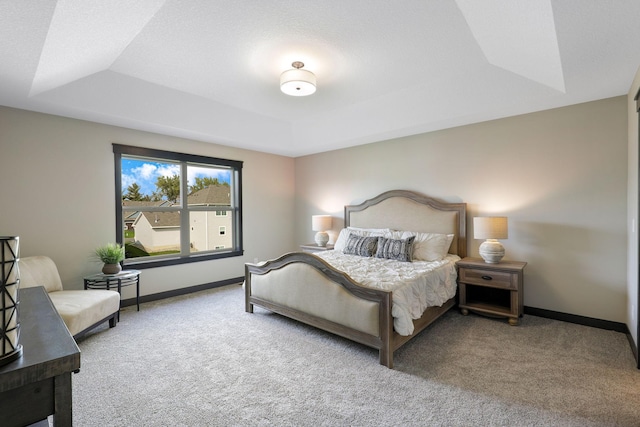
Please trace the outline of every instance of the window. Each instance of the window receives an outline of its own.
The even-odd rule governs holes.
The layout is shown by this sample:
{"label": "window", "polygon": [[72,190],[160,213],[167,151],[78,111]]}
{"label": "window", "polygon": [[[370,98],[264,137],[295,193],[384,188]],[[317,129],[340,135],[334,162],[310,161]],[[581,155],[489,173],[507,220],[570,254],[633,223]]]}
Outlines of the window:
{"label": "window", "polygon": [[243,255],[242,238],[241,180],[242,162],[201,156],[113,144],[116,175],[116,215],[117,241],[125,246],[126,258],[123,264],[139,268],[152,267]]}

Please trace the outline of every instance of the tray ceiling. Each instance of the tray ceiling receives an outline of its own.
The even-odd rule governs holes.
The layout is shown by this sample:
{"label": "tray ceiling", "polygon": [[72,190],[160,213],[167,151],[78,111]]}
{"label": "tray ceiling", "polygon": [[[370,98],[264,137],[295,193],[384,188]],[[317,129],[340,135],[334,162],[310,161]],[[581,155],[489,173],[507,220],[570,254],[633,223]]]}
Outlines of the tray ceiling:
{"label": "tray ceiling", "polygon": [[[626,94],[640,63],[640,2],[628,0],[487,0],[391,1],[381,0],[268,1],[174,0],[103,1],[73,0],[6,0],[0,4],[0,104],[8,106],[295,157],[398,137]],[[279,75],[298,60],[317,76],[317,93],[307,97],[289,97],[279,91]]]}

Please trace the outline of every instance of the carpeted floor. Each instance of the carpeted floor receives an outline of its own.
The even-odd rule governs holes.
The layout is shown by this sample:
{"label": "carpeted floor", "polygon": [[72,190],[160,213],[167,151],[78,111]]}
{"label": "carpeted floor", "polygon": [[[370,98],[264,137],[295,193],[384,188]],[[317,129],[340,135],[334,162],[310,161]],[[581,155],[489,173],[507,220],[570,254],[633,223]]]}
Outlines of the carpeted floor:
{"label": "carpeted floor", "polygon": [[379,365],[376,351],[257,308],[254,314],[245,313],[242,287],[234,285],[142,305],[140,313],[133,307],[124,308],[119,325],[111,330],[103,326],[80,342],[82,371],[73,376],[74,424],[80,426],[486,426],[640,426],[640,377],[626,335],[527,315],[518,327],[511,327],[504,321],[472,315],[462,316],[454,309],[396,353],[394,371]]}

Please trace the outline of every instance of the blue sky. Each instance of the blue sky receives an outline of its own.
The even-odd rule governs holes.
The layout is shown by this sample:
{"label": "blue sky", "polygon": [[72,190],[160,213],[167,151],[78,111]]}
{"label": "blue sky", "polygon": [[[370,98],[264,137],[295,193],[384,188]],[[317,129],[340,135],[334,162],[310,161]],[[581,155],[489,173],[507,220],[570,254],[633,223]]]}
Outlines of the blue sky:
{"label": "blue sky", "polygon": [[[180,165],[176,163],[150,161],[127,158],[123,157],[121,165],[122,169],[122,190],[125,194],[130,184],[137,183],[141,188],[142,195],[151,195],[156,189],[155,183],[158,177],[163,176],[172,176],[180,174]],[[193,165],[188,165],[188,185],[194,184],[196,177],[208,177],[217,178],[222,182],[230,182],[230,171],[225,169],[215,169],[207,167],[200,167]]]}

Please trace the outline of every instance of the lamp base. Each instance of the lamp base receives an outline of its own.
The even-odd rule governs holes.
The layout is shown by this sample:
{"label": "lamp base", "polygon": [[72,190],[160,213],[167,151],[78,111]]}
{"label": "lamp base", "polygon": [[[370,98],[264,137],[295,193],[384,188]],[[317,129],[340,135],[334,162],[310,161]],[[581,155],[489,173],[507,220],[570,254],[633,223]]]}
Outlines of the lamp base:
{"label": "lamp base", "polygon": [[324,232],[317,232],[315,236],[315,241],[317,245],[321,247],[325,247],[328,243],[329,239],[328,233]]}
{"label": "lamp base", "polygon": [[480,255],[486,263],[499,263],[505,254],[505,250],[502,244],[495,239],[488,239],[480,245],[479,250]]}
{"label": "lamp base", "polygon": [[0,357],[0,366],[3,366],[12,362],[18,359],[22,356],[22,351],[23,347],[19,344],[16,348],[16,349],[11,352]]}

